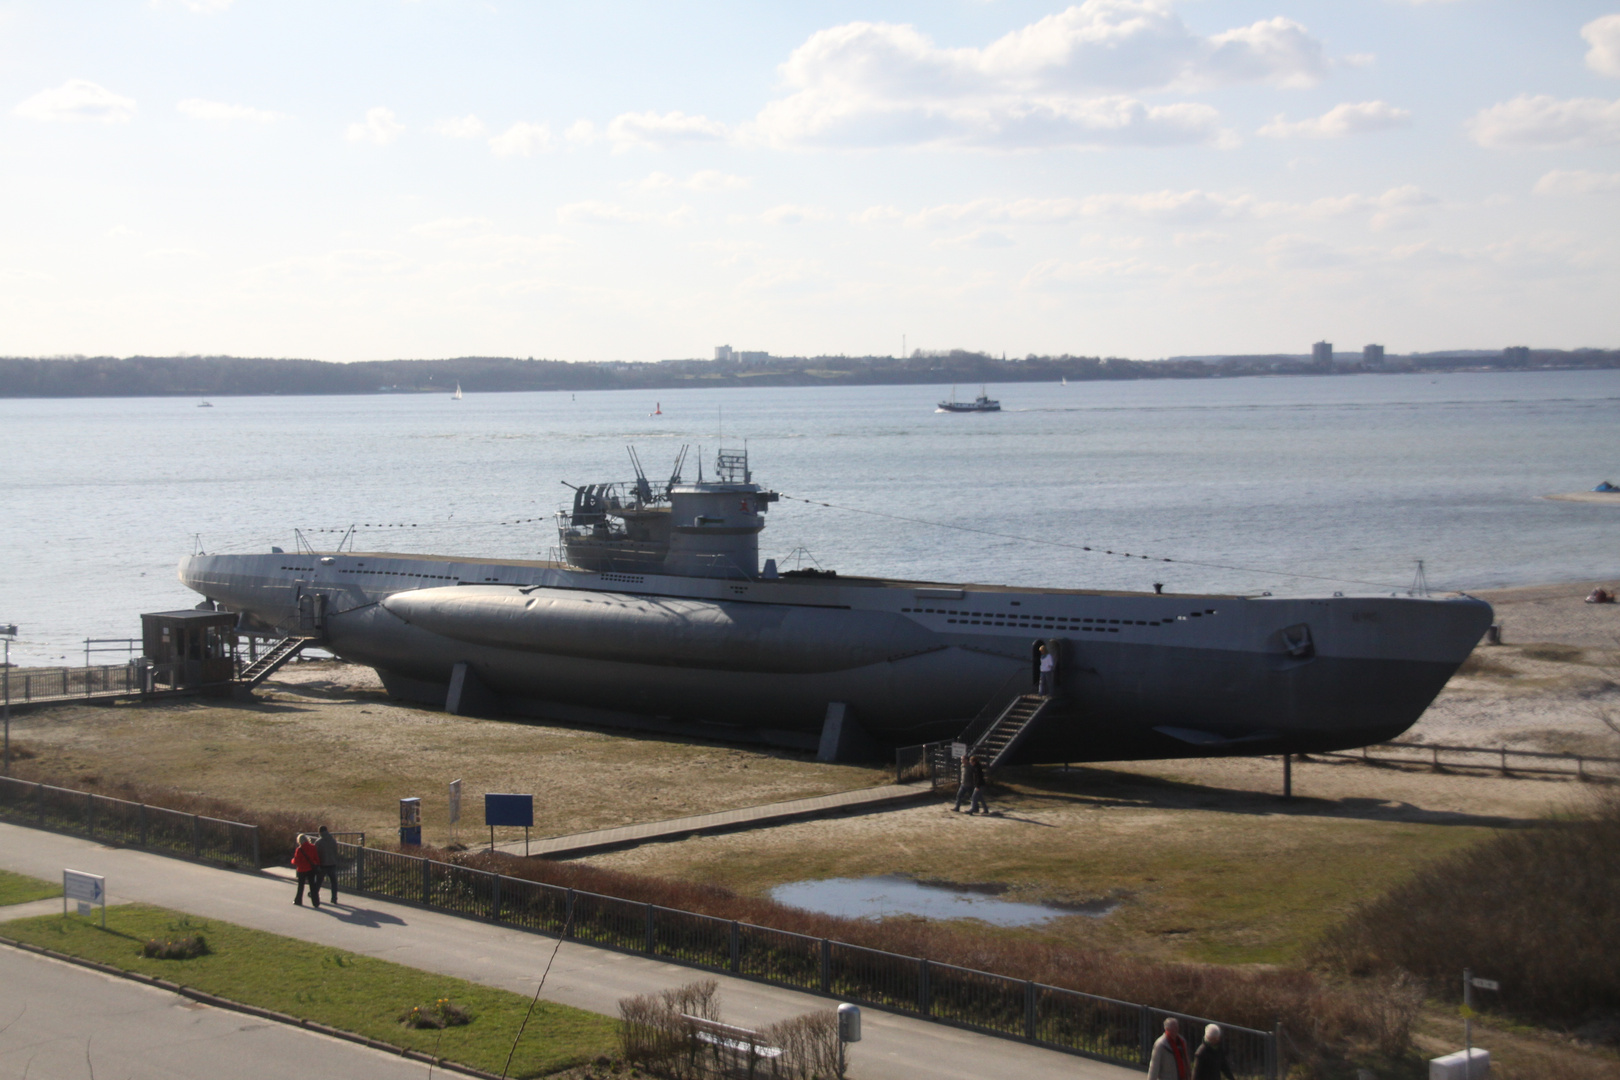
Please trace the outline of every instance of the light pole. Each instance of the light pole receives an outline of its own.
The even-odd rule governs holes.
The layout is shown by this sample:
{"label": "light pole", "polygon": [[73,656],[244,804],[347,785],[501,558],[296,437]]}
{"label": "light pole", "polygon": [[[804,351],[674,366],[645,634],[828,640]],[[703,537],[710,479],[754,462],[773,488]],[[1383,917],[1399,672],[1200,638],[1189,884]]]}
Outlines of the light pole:
{"label": "light pole", "polygon": [[4,637],[4,666],[0,670],[0,679],[4,685],[3,702],[0,706],[0,714],[3,718],[4,731],[3,772],[8,775],[11,761],[9,731],[10,718],[9,703],[9,678],[10,670],[9,651],[10,645],[17,634],[17,627],[14,623],[0,626],[0,637]]}

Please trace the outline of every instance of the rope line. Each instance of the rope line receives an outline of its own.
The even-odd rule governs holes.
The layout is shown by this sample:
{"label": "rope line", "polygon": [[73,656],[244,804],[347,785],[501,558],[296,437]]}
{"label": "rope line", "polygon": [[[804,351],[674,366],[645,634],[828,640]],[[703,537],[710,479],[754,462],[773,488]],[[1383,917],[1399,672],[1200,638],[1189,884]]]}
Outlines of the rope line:
{"label": "rope line", "polygon": [[816,506],[938,528],[967,532],[1028,543],[1077,550],[1090,553],[1147,561],[1275,576],[1316,580],[1341,584],[1357,584],[1399,590],[1401,586],[1376,581],[1251,567],[1194,560],[1137,554],[1089,545],[1026,536],[977,527],[935,521],[879,511],[845,506],[779,493],[781,498]]}

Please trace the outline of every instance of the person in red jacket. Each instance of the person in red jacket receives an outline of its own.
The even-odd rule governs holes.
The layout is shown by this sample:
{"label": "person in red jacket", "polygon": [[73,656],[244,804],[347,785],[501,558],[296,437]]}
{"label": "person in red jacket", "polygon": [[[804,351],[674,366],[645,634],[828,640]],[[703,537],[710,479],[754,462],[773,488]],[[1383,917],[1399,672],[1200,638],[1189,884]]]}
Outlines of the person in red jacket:
{"label": "person in red jacket", "polygon": [[318,893],[319,885],[316,876],[320,866],[320,856],[315,845],[307,834],[299,834],[298,845],[291,859],[291,863],[297,874],[297,890],[294,901],[296,905],[302,906],[306,885],[309,889],[312,906],[317,909],[321,906]]}

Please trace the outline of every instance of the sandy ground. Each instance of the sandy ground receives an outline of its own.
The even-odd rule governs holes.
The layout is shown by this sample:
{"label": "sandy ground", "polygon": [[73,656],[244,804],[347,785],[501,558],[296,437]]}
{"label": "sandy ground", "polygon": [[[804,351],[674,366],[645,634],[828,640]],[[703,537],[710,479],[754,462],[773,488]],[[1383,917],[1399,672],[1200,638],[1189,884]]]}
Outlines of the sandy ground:
{"label": "sandy ground", "polygon": [[1504,645],[1481,647],[1404,739],[1413,741],[1620,756],[1620,736],[1602,720],[1605,715],[1620,723],[1620,604],[1585,604],[1584,597],[1599,584],[1614,590],[1614,581],[1595,581],[1587,584],[1496,590],[1478,594],[1495,607]]}

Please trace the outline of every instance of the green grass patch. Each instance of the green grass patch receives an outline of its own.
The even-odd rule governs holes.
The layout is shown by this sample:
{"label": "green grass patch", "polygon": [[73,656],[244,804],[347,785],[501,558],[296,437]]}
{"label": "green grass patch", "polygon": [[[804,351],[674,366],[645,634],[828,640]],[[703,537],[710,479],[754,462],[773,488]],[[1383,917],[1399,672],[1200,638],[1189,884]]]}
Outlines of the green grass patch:
{"label": "green grass patch", "polygon": [[[107,908],[107,930],[87,919],[53,915],[0,925],[0,934],[80,957],[163,978],[239,1002],[271,1009],[499,1073],[531,1003],[525,996],[356,954],[151,906],[134,904]],[[536,1006],[513,1059],[511,1077],[538,1077],[579,1065],[616,1048],[616,1022],[607,1017],[543,1001]],[[437,1029],[408,1028],[399,1017],[414,1006],[446,1000],[472,1017],[468,1024]],[[188,959],[164,959],[142,956],[144,943],[204,934],[210,952]]]}
{"label": "green grass patch", "polygon": [[60,884],[6,871],[0,869],[0,906],[7,906],[60,896],[62,891]]}

